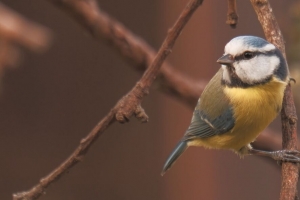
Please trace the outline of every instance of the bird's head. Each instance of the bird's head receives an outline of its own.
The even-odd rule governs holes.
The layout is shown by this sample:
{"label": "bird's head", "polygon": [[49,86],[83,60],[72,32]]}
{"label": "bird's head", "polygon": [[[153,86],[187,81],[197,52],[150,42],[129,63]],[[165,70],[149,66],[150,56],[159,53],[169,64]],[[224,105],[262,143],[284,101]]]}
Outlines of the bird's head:
{"label": "bird's head", "polygon": [[261,38],[253,36],[241,36],[234,38],[226,44],[225,49],[225,54],[216,61],[222,65],[223,71],[222,83],[230,87],[250,87],[256,85],[263,84],[269,82],[274,76],[278,79],[282,81],[286,81],[288,76],[288,71],[287,64],[282,54],[279,49],[272,44]]}

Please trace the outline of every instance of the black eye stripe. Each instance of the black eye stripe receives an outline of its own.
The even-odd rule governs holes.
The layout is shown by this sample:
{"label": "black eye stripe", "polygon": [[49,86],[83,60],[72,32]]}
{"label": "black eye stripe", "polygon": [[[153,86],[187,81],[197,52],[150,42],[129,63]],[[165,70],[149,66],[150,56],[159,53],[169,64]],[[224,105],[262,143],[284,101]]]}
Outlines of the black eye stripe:
{"label": "black eye stripe", "polygon": [[[253,53],[253,57],[252,58],[259,55],[272,56],[274,56],[274,51],[272,50],[273,51],[263,52],[256,51],[254,52],[250,52]],[[246,59],[244,58],[244,54],[245,52],[249,52],[251,51],[246,51],[241,54],[234,57],[234,60],[237,61],[245,60],[249,60],[250,59]]]}
{"label": "black eye stripe", "polygon": [[[254,57],[258,55],[259,54],[261,54],[261,52],[254,52],[246,51],[241,54],[237,56],[235,56],[235,60],[238,61],[245,60],[249,60]],[[251,55],[251,56],[249,55],[249,57],[246,57],[248,56],[244,54],[252,54]]]}

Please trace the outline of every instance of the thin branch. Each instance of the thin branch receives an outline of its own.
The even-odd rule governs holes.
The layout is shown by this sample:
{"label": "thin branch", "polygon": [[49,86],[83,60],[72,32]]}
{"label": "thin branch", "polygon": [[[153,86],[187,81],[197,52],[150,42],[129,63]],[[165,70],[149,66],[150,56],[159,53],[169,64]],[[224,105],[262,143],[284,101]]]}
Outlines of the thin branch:
{"label": "thin branch", "polygon": [[[103,118],[85,138],[81,141],[79,145],[67,160],[55,169],[54,171],[44,178],[35,186],[31,190],[14,194],[13,197],[14,200],[31,200],[39,198],[50,184],[57,180],[64,174],[80,161],[81,161],[91,146],[96,140],[115,120],[119,116],[115,116],[122,110],[122,114],[127,119],[131,116],[127,113],[135,114],[145,120],[147,119],[145,113],[140,106],[143,97],[147,95],[149,88],[153,82],[158,73],[162,63],[169,53],[181,31],[188,21],[196,9],[202,2],[201,0],[191,0],[183,11],[174,25],[169,32],[158,53],[150,67],[146,71],[141,79],[131,91],[117,103],[117,105],[109,112],[107,116]],[[128,108],[127,104],[133,104]]]}
{"label": "thin branch", "polygon": [[[297,150],[297,117],[293,97],[291,90],[291,86],[289,83],[286,88],[284,97],[283,102],[283,107],[281,112],[283,139],[283,149],[292,150]],[[267,40],[277,46],[282,52],[285,57],[285,47],[283,37],[269,3],[267,0],[251,0],[252,4],[264,31]],[[297,196],[297,185],[299,173],[297,164],[286,162],[282,164],[282,184],[280,196],[280,200],[294,200]]]}
{"label": "thin branch", "polygon": [[67,172],[74,166],[81,161],[91,146],[104,131],[114,122],[115,111],[116,110],[112,109],[93,129],[85,138],[81,140],[80,144],[70,156],[69,158],[65,160],[62,164],[55,169],[48,175],[40,180],[38,184],[31,189],[27,191],[13,194],[13,200],[31,200],[38,199],[44,192],[49,185],[56,181]]}
{"label": "thin branch", "polygon": [[[93,0],[48,0],[61,9],[66,12],[86,29],[88,30],[95,39],[101,40],[113,46],[124,59],[129,62],[130,66],[143,73],[151,63],[156,55],[156,51],[141,38],[130,31],[119,22],[111,18],[111,17],[98,7],[97,2]],[[204,81],[202,82],[197,81],[185,76],[168,63],[166,61],[161,68],[160,73],[157,77],[158,84],[157,85],[160,90],[178,99],[188,105],[192,109],[193,109],[201,93],[206,85]]]}
{"label": "thin branch", "polygon": [[50,32],[45,28],[41,26],[27,20],[23,17],[19,15],[7,7],[0,3],[0,78],[2,78],[4,71],[5,67],[15,67],[19,63],[20,53],[16,45],[21,45],[31,50],[38,52],[45,49],[49,46],[50,40]]}
{"label": "thin branch", "polygon": [[[124,97],[120,102],[121,107],[116,114],[116,119],[120,122],[126,122],[132,115],[136,110],[137,107],[140,106],[142,100],[149,92],[150,87],[156,78],[159,73],[162,64],[166,58],[171,52],[176,40],[180,34],[185,25],[199,5],[201,5],[203,0],[191,0],[181,14],[175,24],[168,32],[167,36],[159,50],[153,61],[149,67],[145,72],[143,76],[133,89],[131,90],[129,94]],[[147,120],[144,113],[143,121]]]}
{"label": "thin branch", "polygon": [[0,2],[0,38],[4,38],[8,41],[20,44],[34,51],[40,51],[44,49],[49,46],[50,40],[50,31],[46,28],[40,25],[38,25],[25,19],[5,6]]}
{"label": "thin branch", "polygon": [[232,28],[236,28],[238,21],[237,8],[236,4],[236,0],[227,0],[228,2],[228,6],[227,17],[226,24],[230,25]]}

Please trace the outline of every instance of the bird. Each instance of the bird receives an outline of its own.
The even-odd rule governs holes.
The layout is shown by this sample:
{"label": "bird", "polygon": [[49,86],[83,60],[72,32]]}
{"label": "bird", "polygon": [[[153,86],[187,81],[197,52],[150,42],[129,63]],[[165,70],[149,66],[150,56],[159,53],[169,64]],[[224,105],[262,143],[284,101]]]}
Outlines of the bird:
{"label": "bird", "polygon": [[246,35],[236,37],[231,40],[225,45],[224,54],[216,61],[222,66],[207,85],[201,95],[194,110],[192,117],[191,122],[184,135],[166,161],[161,174],[163,175],[167,171],[189,146],[200,146],[210,149],[227,149],[235,152],[242,157],[246,155],[256,155],[267,156],[279,161],[300,162],[299,153],[298,151],[281,150],[272,152],[259,150],[252,148],[251,144],[257,137],[276,117],[281,110],[284,93],[286,87],[290,80],[288,66],[284,56],[278,48],[264,39],[259,37]]}

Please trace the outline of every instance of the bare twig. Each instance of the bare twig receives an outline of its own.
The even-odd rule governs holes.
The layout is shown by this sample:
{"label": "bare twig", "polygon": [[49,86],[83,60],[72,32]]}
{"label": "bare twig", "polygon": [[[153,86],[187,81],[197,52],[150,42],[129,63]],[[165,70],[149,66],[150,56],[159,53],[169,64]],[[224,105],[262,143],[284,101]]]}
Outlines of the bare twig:
{"label": "bare twig", "polygon": [[[117,103],[117,105],[109,112],[107,116],[103,118],[85,138],[81,141],[79,146],[75,150],[68,159],[47,176],[39,181],[40,182],[30,190],[25,192],[21,192],[13,195],[13,200],[31,200],[36,199],[42,195],[47,187],[52,183],[57,180],[67,171],[68,171],[84,157],[90,147],[103,132],[110,125],[118,118],[121,110],[121,115],[125,116],[125,120],[129,118],[134,113],[143,120],[147,120],[145,113],[140,106],[142,99],[148,92],[149,88],[153,82],[159,71],[160,66],[169,53],[181,31],[196,9],[202,2],[201,0],[191,0],[181,14],[175,24],[171,29],[168,34],[158,53],[150,67],[146,71],[141,79],[131,91]],[[133,106],[128,106],[129,103]]]}
{"label": "bare twig", "polygon": [[39,51],[44,49],[49,46],[50,38],[50,32],[45,28],[39,25],[33,23],[26,20],[21,16],[17,14],[1,3],[0,4],[0,78],[3,76],[5,67],[12,67],[18,65],[19,61],[20,54],[15,44],[21,45],[25,47],[35,51]]}
{"label": "bare twig", "polygon": [[236,4],[236,0],[228,0],[228,8],[227,17],[226,24],[230,25],[232,28],[236,28],[238,21],[237,8]]}
{"label": "bare twig", "polygon": [[[293,150],[297,149],[297,130],[296,125],[297,117],[292,94],[291,90],[291,86],[289,83],[284,93],[283,106],[281,114],[282,123],[283,139],[283,148],[289,150]],[[285,47],[283,38],[280,30],[274,15],[273,14],[271,6],[267,0],[250,0],[258,16],[260,22],[264,31],[267,40],[277,46],[281,50],[285,57]],[[299,172],[296,164],[287,162],[282,164],[282,184],[280,196],[280,200],[294,200],[297,195],[297,185]]]}
{"label": "bare twig", "polygon": [[[132,89],[128,95],[126,95],[119,103],[125,105],[121,107],[116,114],[116,119],[121,122],[124,122],[130,118],[133,113],[137,109],[141,102],[143,97],[147,95],[149,92],[150,87],[159,73],[160,68],[162,64],[165,59],[171,52],[176,40],[181,32],[183,28],[192,15],[199,5],[201,5],[203,0],[191,0],[181,14],[175,24],[168,32],[168,34],[153,61],[149,67],[145,72],[143,76],[133,89]],[[148,120],[145,117],[144,120]],[[124,102],[121,101],[126,101]]]}
{"label": "bare twig", "polygon": [[[48,0],[61,9],[69,14],[78,22],[91,33],[94,38],[103,40],[113,46],[123,58],[127,61],[137,70],[143,72],[152,62],[156,54],[155,50],[150,46],[141,38],[134,34],[120,23],[112,18],[98,7],[97,2],[93,0]],[[159,89],[166,93],[175,97],[188,105],[193,109],[197,101],[197,100],[204,88],[206,82],[200,82],[187,77],[180,73],[173,67],[169,63],[165,62],[161,68],[160,73],[157,77],[158,85]]]}
{"label": "bare twig", "polygon": [[20,44],[32,50],[37,51],[45,50],[44,49],[49,46],[50,38],[50,33],[48,29],[27,20],[17,14],[2,4],[0,2],[0,38],[4,38],[9,41]]}

